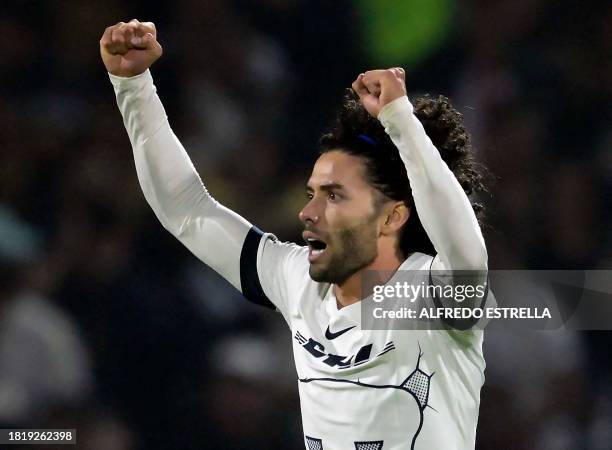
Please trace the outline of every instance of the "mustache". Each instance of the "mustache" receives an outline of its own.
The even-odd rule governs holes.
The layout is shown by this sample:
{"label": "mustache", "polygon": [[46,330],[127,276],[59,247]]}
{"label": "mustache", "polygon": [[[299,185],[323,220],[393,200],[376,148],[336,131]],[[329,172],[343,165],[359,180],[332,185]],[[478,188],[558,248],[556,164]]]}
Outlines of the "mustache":
{"label": "mustache", "polygon": [[314,234],[322,238],[327,238],[329,235],[329,233],[315,227],[310,227],[306,226],[305,228],[304,226],[303,232],[309,232]]}
{"label": "mustache", "polygon": [[304,233],[308,233],[312,235],[316,238],[326,243],[326,244],[330,242],[331,237],[329,232],[326,232],[314,226],[310,226],[306,223],[302,232],[302,237]]}
{"label": "mustache", "polygon": [[316,227],[307,223],[305,225],[304,223],[304,227],[303,231],[309,231],[315,233],[321,233],[323,232]]}

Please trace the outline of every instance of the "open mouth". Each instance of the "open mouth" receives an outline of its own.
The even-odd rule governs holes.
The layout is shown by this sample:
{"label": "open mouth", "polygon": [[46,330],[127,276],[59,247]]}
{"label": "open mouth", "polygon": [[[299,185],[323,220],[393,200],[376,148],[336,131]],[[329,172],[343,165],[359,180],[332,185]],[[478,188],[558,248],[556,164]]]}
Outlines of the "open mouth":
{"label": "open mouth", "polygon": [[309,248],[309,253],[308,258],[311,263],[321,256],[325,251],[328,245],[324,241],[314,238],[306,238],[306,241]]}

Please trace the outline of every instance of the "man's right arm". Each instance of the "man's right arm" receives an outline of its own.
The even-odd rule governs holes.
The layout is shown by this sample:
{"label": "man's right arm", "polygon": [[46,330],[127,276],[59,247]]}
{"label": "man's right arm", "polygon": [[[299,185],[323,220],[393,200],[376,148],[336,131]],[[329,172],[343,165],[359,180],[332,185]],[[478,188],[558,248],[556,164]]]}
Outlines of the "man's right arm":
{"label": "man's right arm", "polygon": [[245,219],[221,205],[209,195],[184,148],[170,127],[164,108],[157,94],[150,72],[146,70],[143,74],[128,78],[109,75],[114,88],[117,100],[132,147],[139,181],[147,201],[164,227],[177,238],[200,259],[223,276],[240,291],[240,258],[245,240],[252,227]]}
{"label": "man's right arm", "polygon": [[100,43],[101,54],[115,91],[117,100],[132,147],[139,181],[147,201],[164,227],[182,242],[197,257],[224,277],[250,301],[285,312],[287,262],[295,257],[297,245],[280,244],[272,235],[266,235],[237,214],[221,205],[209,195],[185,150],[171,128],[163,106],[157,94],[149,68],[161,55],[162,51],[157,39],[154,24],[134,20],[128,23],[120,23],[106,29]]}

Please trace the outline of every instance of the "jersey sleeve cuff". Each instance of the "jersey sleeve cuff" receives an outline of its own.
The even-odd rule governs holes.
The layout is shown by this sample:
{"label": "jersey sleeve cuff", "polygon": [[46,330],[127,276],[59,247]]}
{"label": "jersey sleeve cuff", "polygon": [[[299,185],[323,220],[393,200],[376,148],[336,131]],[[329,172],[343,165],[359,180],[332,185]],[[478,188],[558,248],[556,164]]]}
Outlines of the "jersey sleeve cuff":
{"label": "jersey sleeve cuff", "polygon": [[146,71],[140,74],[136,75],[132,77],[122,77],[118,76],[108,73],[109,78],[113,86],[117,89],[123,90],[136,89],[140,88],[148,84],[153,82],[153,79],[149,69],[146,70]]}
{"label": "jersey sleeve cuff", "polygon": [[386,128],[390,122],[397,114],[406,113],[412,114],[413,110],[413,106],[405,95],[398,98],[387,104],[383,107],[379,113],[378,118],[382,125]]}

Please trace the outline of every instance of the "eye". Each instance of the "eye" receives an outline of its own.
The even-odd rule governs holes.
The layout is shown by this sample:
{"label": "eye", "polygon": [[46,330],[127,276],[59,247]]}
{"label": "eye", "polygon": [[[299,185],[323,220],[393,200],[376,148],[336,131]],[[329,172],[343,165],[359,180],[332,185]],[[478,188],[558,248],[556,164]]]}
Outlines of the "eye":
{"label": "eye", "polygon": [[331,200],[337,200],[338,198],[338,196],[333,192],[329,192],[328,194],[328,198]]}
{"label": "eye", "polygon": [[306,193],[306,197],[309,201],[310,200],[313,198],[313,193],[309,191]]}

